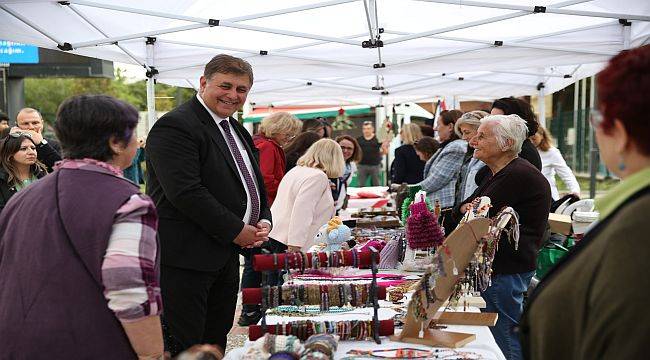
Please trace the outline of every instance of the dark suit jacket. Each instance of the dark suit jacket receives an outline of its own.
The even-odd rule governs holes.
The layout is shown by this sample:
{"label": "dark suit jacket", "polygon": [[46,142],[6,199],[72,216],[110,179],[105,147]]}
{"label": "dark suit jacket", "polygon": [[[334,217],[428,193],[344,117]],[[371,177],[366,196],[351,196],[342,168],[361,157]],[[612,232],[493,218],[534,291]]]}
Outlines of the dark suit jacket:
{"label": "dark suit jacket", "polygon": [[397,184],[405,183],[412,184],[417,184],[423,180],[425,162],[420,159],[417,154],[413,145],[405,144],[395,149],[395,153],[391,168],[391,182]]}
{"label": "dark suit jacket", "polygon": [[[161,246],[161,261],[163,265],[206,271],[218,270],[233,256],[237,256],[239,247],[232,242],[244,226],[242,219],[246,210],[246,193],[229,148],[214,120],[196,97],[160,118],[149,133],[145,150],[148,174],[147,191],[154,201],[158,210],[159,222],[158,232]],[[230,126],[239,136],[245,146],[253,166],[260,194],[260,219],[272,220],[263,181],[258,164],[258,152],[249,134],[237,121],[231,118]]]}

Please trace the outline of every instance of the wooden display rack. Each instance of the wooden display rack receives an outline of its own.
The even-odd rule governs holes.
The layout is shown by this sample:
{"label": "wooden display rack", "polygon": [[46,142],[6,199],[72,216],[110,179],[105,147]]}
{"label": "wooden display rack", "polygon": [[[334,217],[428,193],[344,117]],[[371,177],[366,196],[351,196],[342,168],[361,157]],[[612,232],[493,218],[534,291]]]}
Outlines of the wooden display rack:
{"label": "wooden display rack", "polygon": [[[443,257],[446,276],[437,277],[434,291],[437,299],[426,307],[426,320],[417,319],[413,313],[413,305],[409,305],[403,329],[400,334],[392,336],[390,340],[402,342],[427,345],[434,347],[445,347],[454,348],[461,347],[475,339],[476,335],[430,329],[431,324],[436,322],[442,313],[438,311],[452,294],[456,283],[462,276],[477,250],[480,243],[480,239],[488,233],[490,225],[490,220],[486,218],[476,218],[458,227],[447,237],[443,245],[447,247],[452,259],[448,257],[442,247],[438,249],[439,253]],[[425,290],[420,288],[421,298],[426,299]],[[453,275],[454,261],[459,275]]]}

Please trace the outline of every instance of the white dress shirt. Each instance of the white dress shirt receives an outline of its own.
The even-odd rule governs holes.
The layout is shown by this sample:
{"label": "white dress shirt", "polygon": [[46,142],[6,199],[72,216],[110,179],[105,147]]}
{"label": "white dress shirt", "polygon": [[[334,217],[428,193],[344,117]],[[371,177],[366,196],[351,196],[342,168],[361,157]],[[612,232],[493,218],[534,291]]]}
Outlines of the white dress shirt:
{"label": "white dress shirt", "polygon": [[[260,208],[262,200],[259,191],[259,187],[252,163],[247,151],[237,133],[233,128],[231,124],[231,133],[232,133],[238,148],[241,154],[247,169],[254,181],[256,191],[260,200]],[[221,120],[228,120],[220,117],[210,110],[206,105],[201,96],[198,93],[196,96],[198,100],[208,112],[216,123],[230,150],[234,162],[237,163],[232,153],[233,149],[231,148],[226,134],[220,124]],[[242,219],[245,224],[248,224],[250,220],[252,204],[248,187],[244,185],[247,198],[247,202],[246,211]],[[240,166],[235,165],[241,180],[242,184],[247,184],[239,167]],[[266,220],[265,221],[270,225],[270,221]]]}
{"label": "white dress shirt", "polygon": [[559,199],[559,193],[556,185],[555,174],[557,173],[569,190],[568,192],[580,194],[580,187],[578,182],[572,171],[567,165],[558,148],[552,147],[547,151],[538,150],[542,161],[542,167],[541,171],[548,181],[550,185],[552,198],[554,201]]}

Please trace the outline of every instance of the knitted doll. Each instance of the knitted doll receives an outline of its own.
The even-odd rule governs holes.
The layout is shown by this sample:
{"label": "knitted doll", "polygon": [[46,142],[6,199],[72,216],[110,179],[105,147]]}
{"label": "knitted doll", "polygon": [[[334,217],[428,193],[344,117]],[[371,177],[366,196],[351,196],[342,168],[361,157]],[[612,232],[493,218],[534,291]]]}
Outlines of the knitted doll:
{"label": "knitted doll", "polygon": [[426,192],[421,190],[421,186],[417,185],[409,185],[409,194],[405,200],[403,201],[400,209],[401,211],[401,219],[404,223],[410,214],[410,205],[413,203],[414,199],[419,199],[421,195],[424,196],[424,200],[429,210],[433,210],[433,207],[429,200],[426,196]]}
{"label": "knitted doll", "polygon": [[416,202],[410,204],[410,214],[407,220],[406,229],[406,236],[410,249],[423,249],[437,247],[444,241],[444,232],[438,223],[437,218],[427,207],[424,196],[420,195]]}
{"label": "knitted doll", "polygon": [[342,220],[338,217],[334,217],[319,229],[314,241],[316,245],[325,244],[321,251],[336,251],[341,250],[341,245],[351,239],[351,231],[349,227],[343,224]]}

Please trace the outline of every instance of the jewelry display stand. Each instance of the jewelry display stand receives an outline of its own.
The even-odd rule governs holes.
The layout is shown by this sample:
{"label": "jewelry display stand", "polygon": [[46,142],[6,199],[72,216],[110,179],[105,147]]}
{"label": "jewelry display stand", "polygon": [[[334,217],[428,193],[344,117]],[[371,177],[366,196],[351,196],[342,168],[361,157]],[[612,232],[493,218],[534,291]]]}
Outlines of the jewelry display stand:
{"label": "jewelry display stand", "polygon": [[[491,221],[486,218],[476,218],[460,226],[451,233],[437,251],[442,258],[444,269],[441,275],[435,278],[435,284],[432,288],[428,287],[428,278],[423,279],[420,287],[415,291],[421,300],[424,312],[418,318],[415,313],[417,304],[413,299],[409,305],[403,329],[400,334],[392,336],[391,340],[409,343],[422,344],[435,347],[447,347],[454,348],[463,346],[476,339],[474,335],[430,329],[431,323],[436,321],[439,316],[438,311],[452,294],[457,281],[461,278],[481,243],[482,237],[488,234]],[[430,302],[428,298],[436,299]]]}
{"label": "jewelry display stand", "polygon": [[[378,316],[379,305],[378,300],[379,295],[385,298],[386,289],[377,285],[378,266],[380,259],[379,253],[373,247],[361,252],[355,250],[343,251],[307,253],[263,254],[254,256],[252,263],[254,270],[262,272],[262,288],[252,288],[242,289],[242,302],[246,304],[262,304],[262,314],[261,325],[253,325],[249,327],[249,340],[255,340],[267,333],[277,334],[279,332],[290,334],[292,323],[272,326],[266,324],[266,313],[269,308],[268,297],[270,287],[267,280],[270,272],[284,269],[287,273],[292,270],[319,269],[325,268],[350,266],[358,268],[370,268],[372,272],[372,277],[365,305],[373,306],[372,337],[377,344],[381,343],[379,336],[390,335],[394,333],[394,325],[392,320],[379,321]],[[281,298],[281,291],[274,291],[277,295]],[[292,305],[299,306],[296,302]]]}

